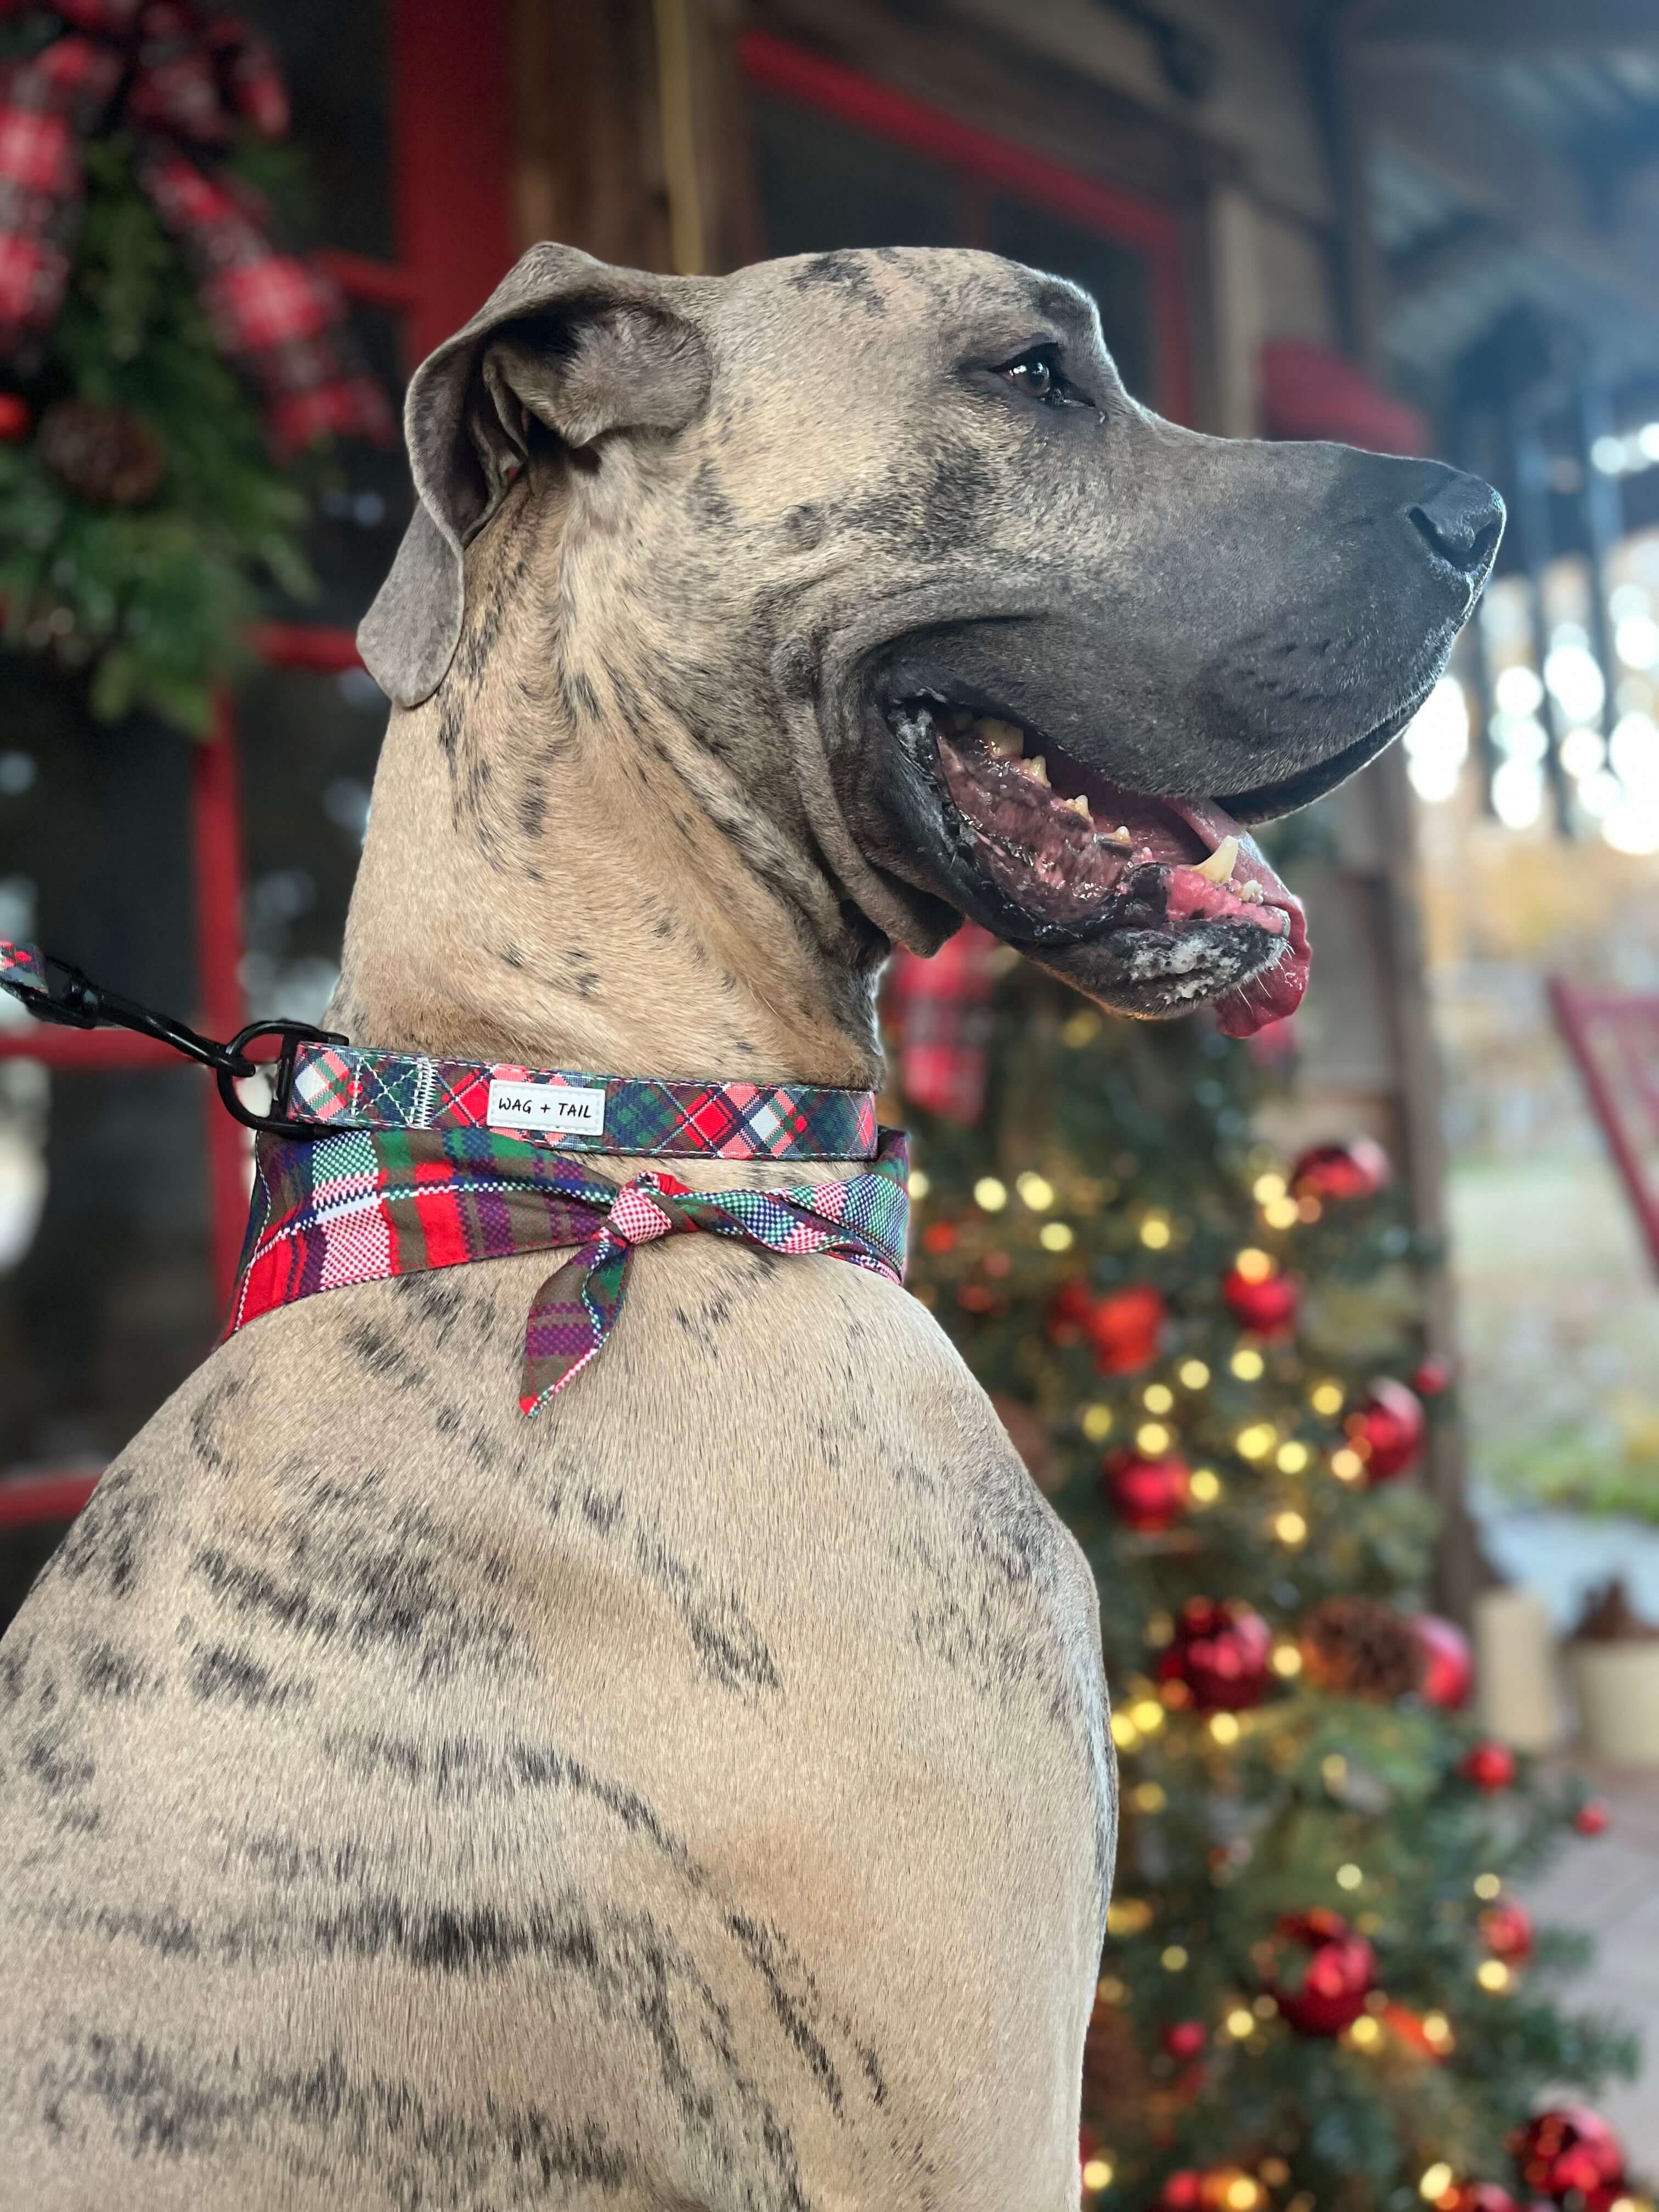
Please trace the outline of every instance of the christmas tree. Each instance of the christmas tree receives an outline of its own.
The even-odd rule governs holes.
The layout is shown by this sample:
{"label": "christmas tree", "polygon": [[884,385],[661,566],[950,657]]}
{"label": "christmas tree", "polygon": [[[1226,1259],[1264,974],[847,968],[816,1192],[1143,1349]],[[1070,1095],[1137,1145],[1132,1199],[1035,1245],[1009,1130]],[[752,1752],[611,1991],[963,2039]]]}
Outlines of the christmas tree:
{"label": "christmas tree", "polygon": [[1611,2132],[1591,2109],[1558,2102],[1636,2063],[1628,2038],[1559,2008],[1553,1985],[1582,1960],[1583,1940],[1535,1929],[1510,1890],[1571,1825],[1594,1833],[1605,1818],[1575,1782],[1548,1782],[1465,1718],[1470,1660],[1457,1629],[1424,1613],[1435,1513],[1409,1475],[1446,1385],[1417,1337],[1419,1270],[1437,1258],[1415,1246],[1382,1152],[1364,1139],[1334,1142],[1288,1163],[1251,1139],[1259,1063],[1200,1017],[1170,1027],[1111,1021],[974,933],[935,963],[902,963],[892,1002],[917,1164],[911,1280],[990,1392],[1030,1468],[1081,1540],[1096,1571],[1122,1789],[1116,1890],[1085,2061],[1084,2203],[1113,2212],[1487,2212],[1539,2203],[1600,2212],[1644,2203]]}

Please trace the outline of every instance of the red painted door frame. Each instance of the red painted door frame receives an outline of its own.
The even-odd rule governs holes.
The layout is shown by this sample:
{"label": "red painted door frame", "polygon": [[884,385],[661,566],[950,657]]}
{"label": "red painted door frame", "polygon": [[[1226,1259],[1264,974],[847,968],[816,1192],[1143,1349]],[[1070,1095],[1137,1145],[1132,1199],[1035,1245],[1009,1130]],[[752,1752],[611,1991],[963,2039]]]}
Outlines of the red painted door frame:
{"label": "red painted door frame", "polygon": [[[511,106],[506,0],[467,0],[465,36],[459,36],[451,0],[394,0],[391,18],[393,198],[399,255],[395,264],[335,252],[319,256],[349,297],[402,315],[404,364],[410,368],[473,313],[512,262]],[[231,1036],[246,1020],[240,978],[243,885],[234,702],[221,699],[212,736],[195,753],[190,805],[198,1006],[192,1018],[208,1035]],[[228,1306],[246,1223],[250,1158],[246,1133],[223,1112],[212,1085],[204,1083],[204,1148],[209,1193],[210,1261],[216,1297]],[[176,1057],[151,1041],[113,1032],[34,1029],[0,1033],[0,1058],[31,1058],[61,1073],[176,1066]],[[255,634],[255,650],[270,664],[325,675],[361,665],[351,631],[314,625],[267,623]],[[33,1484],[25,1510],[21,1490],[0,1489],[0,1527],[70,1517],[91,1491],[92,1479],[66,1476]]]}
{"label": "red painted door frame", "polygon": [[1182,217],[1166,206],[1046,157],[772,34],[751,30],[738,40],[739,62],[750,85],[817,110],[947,167],[966,179],[1031,203],[1140,253],[1148,263],[1152,306],[1155,404],[1170,420],[1190,424],[1193,414],[1193,368]]}

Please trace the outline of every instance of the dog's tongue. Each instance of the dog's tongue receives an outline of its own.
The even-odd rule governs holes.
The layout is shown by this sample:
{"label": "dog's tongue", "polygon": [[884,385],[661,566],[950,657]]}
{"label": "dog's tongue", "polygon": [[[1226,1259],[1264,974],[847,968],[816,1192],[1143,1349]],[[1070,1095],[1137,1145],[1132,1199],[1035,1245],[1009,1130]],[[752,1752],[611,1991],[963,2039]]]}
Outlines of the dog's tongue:
{"label": "dog's tongue", "polygon": [[1214,1011],[1218,1026],[1224,1035],[1243,1039],[1295,1012],[1305,992],[1310,965],[1310,951],[1303,904],[1278,876],[1249,834],[1214,800],[1164,802],[1203,838],[1212,852],[1229,836],[1239,839],[1239,850],[1233,871],[1233,882],[1251,881],[1259,885],[1263,903],[1278,908],[1288,917],[1288,944],[1274,966],[1216,1001]]}

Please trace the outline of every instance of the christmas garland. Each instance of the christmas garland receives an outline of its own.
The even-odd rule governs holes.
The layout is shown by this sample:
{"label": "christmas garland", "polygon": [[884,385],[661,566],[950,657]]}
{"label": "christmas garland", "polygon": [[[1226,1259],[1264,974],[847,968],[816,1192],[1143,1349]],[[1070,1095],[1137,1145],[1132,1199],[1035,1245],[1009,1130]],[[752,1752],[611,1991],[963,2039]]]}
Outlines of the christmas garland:
{"label": "christmas garland", "polygon": [[94,713],[108,720],[143,707],[198,733],[210,725],[215,690],[236,666],[267,583],[301,597],[312,587],[301,541],[309,507],[277,460],[326,435],[392,436],[386,398],[359,366],[339,294],[318,268],[272,242],[270,209],[247,179],[254,151],[287,131],[287,98],[267,50],[225,9],[129,0],[64,0],[49,11],[0,0],[0,639],[85,676]]}

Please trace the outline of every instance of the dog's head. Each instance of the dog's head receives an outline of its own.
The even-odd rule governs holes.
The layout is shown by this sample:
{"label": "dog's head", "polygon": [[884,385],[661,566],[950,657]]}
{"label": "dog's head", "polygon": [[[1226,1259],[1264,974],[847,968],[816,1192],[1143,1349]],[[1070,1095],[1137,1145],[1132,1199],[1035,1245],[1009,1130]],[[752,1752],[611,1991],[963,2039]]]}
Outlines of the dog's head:
{"label": "dog's head", "polygon": [[574,696],[602,699],[605,671],[620,658],[713,748],[738,789],[864,919],[888,937],[929,950],[966,915],[1114,1010],[1158,1016],[1213,1001],[1224,1028],[1244,1034],[1298,1002],[1309,965],[1302,914],[1246,830],[1329,791],[1390,742],[1433,686],[1490,571],[1504,518],[1495,493],[1444,466],[1332,447],[1218,441],[1172,427],[1124,392],[1090,301],[1073,286],[981,252],[881,250],[765,264],[721,279],[658,279],[545,246],[527,254],[475,320],[428,360],[411,381],[406,424],[420,506],[397,563],[361,633],[366,662],[395,701],[413,706],[445,683],[467,617],[465,549],[537,478],[556,478],[561,605],[608,627],[609,639],[554,637],[551,650],[587,656]]}

